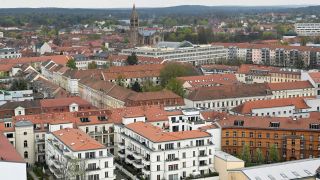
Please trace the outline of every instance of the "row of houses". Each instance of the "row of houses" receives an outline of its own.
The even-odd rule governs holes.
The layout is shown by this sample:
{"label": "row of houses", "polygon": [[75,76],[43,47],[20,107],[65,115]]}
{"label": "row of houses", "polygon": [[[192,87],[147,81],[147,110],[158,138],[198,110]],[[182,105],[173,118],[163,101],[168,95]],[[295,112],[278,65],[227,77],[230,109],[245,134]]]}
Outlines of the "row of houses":
{"label": "row of houses", "polygon": [[[205,176],[219,171],[221,179],[228,179],[229,174],[224,172],[220,165],[221,161],[217,160],[218,156],[221,160],[228,161],[224,155],[232,157],[231,155],[223,154],[220,150],[235,155],[239,155],[244,145],[249,145],[251,157],[256,158],[256,149],[260,148],[267,163],[270,159],[270,147],[275,145],[281,160],[286,161],[290,160],[320,157],[319,150],[319,113],[314,112],[310,117],[297,119],[289,117],[259,117],[241,116],[194,109],[166,110],[159,106],[141,106],[107,110],[103,109],[86,111],[36,114],[14,117],[0,123],[1,131],[13,145],[29,166],[37,162],[46,162],[49,166],[50,171],[54,174],[56,178],[67,177],[63,170],[67,163],[74,162],[80,166],[79,171],[75,172],[75,175],[95,176],[104,179],[114,178],[113,171],[113,155],[117,158],[117,163],[124,165],[132,165],[138,174],[146,178],[154,179],[185,178],[199,175]],[[237,163],[241,162],[243,168],[243,161],[237,159]]]}
{"label": "row of houses", "polygon": [[[307,67],[315,67],[319,66],[320,58],[320,49],[316,48],[300,46],[271,45],[267,44],[262,44],[240,43],[216,43],[213,45],[222,46],[226,48],[228,61],[242,60],[243,61],[250,62],[255,64],[259,64],[276,66],[285,67],[294,67],[298,66]],[[302,61],[302,65],[297,65],[301,62]]]}

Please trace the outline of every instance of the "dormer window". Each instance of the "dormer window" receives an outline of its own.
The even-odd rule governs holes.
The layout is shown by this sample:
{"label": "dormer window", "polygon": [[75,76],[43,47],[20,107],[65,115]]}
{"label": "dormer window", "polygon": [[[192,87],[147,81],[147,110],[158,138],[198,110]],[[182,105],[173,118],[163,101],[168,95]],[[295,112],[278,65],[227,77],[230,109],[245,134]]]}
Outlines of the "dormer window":
{"label": "dormer window", "polygon": [[269,128],[270,127],[275,128],[279,128],[280,126],[280,122],[270,122]]}
{"label": "dormer window", "polygon": [[244,125],[244,121],[242,120],[235,120],[234,122],[234,126],[243,126]]}
{"label": "dormer window", "polygon": [[106,116],[98,116],[98,120],[101,121],[106,121],[107,120]]}
{"label": "dormer window", "polygon": [[82,122],[90,122],[89,118],[87,117],[81,117],[80,120]]}
{"label": "dormer window", "polygon": [[309,128],[312,129],[320,129],[320,124],[309,124]]}

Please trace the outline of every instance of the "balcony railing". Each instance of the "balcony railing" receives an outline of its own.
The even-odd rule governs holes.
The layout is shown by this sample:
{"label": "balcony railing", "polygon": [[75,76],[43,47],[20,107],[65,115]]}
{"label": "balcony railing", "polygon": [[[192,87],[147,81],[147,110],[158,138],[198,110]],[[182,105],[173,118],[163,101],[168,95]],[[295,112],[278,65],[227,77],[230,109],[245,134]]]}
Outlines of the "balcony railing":
{"label": "balcony railing", "polygon": [[100,170],[100,167],[95,167],[97,168],[87,168],[86,171],[96,171]]}
{"label": "balcony railing", "polygon": [[176,161],[180,160],[178,159],[180,158],[172,158],[170,159],[166,159],[167,162]]}

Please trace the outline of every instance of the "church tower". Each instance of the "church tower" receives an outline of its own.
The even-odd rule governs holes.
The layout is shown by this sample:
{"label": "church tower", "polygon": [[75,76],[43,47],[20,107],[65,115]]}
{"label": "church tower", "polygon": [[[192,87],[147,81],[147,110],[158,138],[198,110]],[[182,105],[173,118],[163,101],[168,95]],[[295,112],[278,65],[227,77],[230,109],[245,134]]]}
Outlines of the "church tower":
{"label": "church tower", "polygon": [[130,43],[133,45],[137,45],[138,43],[138,35],[139,23],[139,19],[138,14],[135,7],[135,5],[134,3],[130,19]]}

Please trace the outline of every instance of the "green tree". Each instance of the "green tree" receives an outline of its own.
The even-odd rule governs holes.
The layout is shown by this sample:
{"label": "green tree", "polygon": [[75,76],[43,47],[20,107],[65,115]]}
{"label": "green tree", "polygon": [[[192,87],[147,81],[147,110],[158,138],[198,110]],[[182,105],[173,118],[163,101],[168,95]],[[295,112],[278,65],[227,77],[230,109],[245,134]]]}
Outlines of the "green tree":
{"label": "green tree", "polygon": [[188,64],[172,63],[167,63],[163,69],[162,69],[160,73],[161,85],[162,87],[166,87],[166,86],[170,79],[177,78],[175,77],[188,76],[195,75],[197,74],[195,70],[193,69],[192,65]]}
{"label": "green tree", "polygon": [[11,85],[10,88],[11,92],[12,91],[27,90],[27,81],[23,79],[15,79],[15,81],[14,79]]}
{"label": "green tree", "polygon": [[134,65],[138,64],[138,58],[135,53],[133,53],[127,57],[126,63],[129,65]]}
{"label": "green tree", "polygon": [[245,160],[245,166],[250,166],[251,164],[251,160],[250,149],[248,145],[246,144],[245,144],[242,149],[240,156],[240,157],[244,162]]}
{"label": "green tree", "polygon": [[301,37],[300,40],[301,47],[302,46],[306,46],[306,45],[308,41],[309,40],[305,37]]}
{"label": "green tree", "polygon": [[142,88],[139,82],[136,81],[131,87],[132,90],[137,92],[141,92],[142,90]]}
{"label": "green tree", "polygon": [[73,59],[69,59],[67,62],[66,66],[70,68],[71,69],[77,69],[75,60]]}
{"label": "green tree", "polygon": [[169,90],[170,90],[180,96],[183,97],[185,96],[185,90],[184,90],[182,82],[176,79],[177,78],[173,78],[169,80],[166,86],[166,89]]}
{"label": "green tree", "polygon": [[124,86],[124,76],[120,75],[119,75],[118,76],[116,79],[116,84],[120,86]]}
{"label": "green tree", "polygon": [[146,80],[148,81],[143,82],[142,87],[142,91],[145,92],[150,92],[159,91],[163,89],[163,87],[159,85],[154,85],[154,83],[150,80]]}
{"label": "green tree", "polygon": [[270,146],[269,152],[270,156],[269,160],[272,164],[273,163],[279,162],[280,158],[279,156],[279,152],[275,144],[274,144]]}
{"label": "green tree", "polygon": [[97,69],[97,65],[95,61],[90,62],[92,63],[88,63],[88,69]]}
{"label": "green tree", "polygon": [[262,149],[258,148],[256,150],[256,163],[257,165],[264,164],[265,160],[261,150]]}

